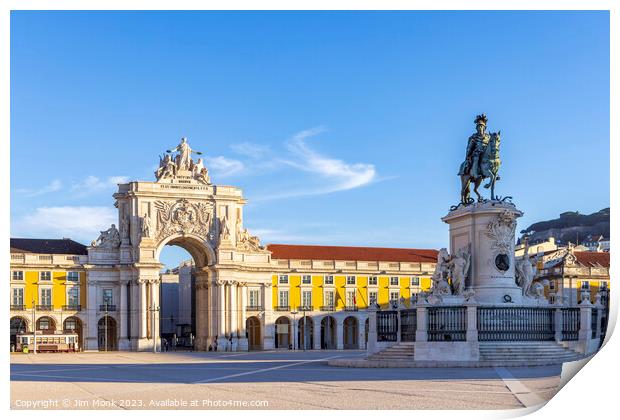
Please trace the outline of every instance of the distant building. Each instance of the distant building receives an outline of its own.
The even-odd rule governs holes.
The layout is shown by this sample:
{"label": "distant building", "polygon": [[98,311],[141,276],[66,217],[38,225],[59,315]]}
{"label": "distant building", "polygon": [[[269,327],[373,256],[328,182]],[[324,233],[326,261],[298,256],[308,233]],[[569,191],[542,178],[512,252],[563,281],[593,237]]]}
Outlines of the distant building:
{"label": "distant building", "polygon": [[[538,254],[543,254],[548,252],[558,250],[559,246],[554,237],[549,237],[547,240],[532,244],[527,243],[528,250],[528,254],[531,256]],[[525,252],[525,243],[521,243],[515,246],[515,257],[519,258],[523,256]]]}

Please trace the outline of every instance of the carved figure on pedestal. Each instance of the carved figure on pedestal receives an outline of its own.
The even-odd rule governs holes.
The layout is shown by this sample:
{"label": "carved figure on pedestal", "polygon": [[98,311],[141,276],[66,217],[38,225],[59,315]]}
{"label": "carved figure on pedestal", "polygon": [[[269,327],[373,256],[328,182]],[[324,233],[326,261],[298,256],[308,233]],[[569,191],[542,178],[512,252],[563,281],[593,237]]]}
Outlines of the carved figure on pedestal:
{"label": "carved figure on pedestal", "polygon": [[521,287],[523,296],[534,297],[534,293],[531,289],[532,282],[536,274],[536,269],[535,265],[531,263],[529,256],[528,249],[526,246],[524,257],[515,264],[515,281],[518,286]]}
{"label": "carved figure on pedestal", "polygon": [[170,154],[165,154],[163,158],[160,156],[160,167],[156,170],[155,175],[157,180],[168,178],[172,178],[176,176],[176,166],[172,159]]}
{"label": "carved figure on pedestal", "polygon": [[469,246],[459,249],[456,253],[456,255],[452,257],[449,263],[451,281],[452,283],[452,295],[463,295],[469,274],[471,256],[470,249],[470,244]]}
{"label": "carved figure on pedestal", "polygon": [[192,170],[194,178],[205,184],[210,184],[210,178],[208,174],[208,170],[204,167],[203,159],[199,158],[196,164],[194,165]]}
{"label": "carved figure on pedestal", "polygon": [[224,215],[221,220],[220,223],[220,241],[230,239],[230,230],[228,224],[228,220],[226,215]]}
{"label": "carved figure on pedestal", "polygon": [[90,244],[94,247],[111,248],[119,248],[121,240],[119,232],[114,223],[110,228],[104,231],[100,231],[100,236]]}
{"label": "carved figure on pedestal", "polygon": [[432,279],[433,283],[432,288],[432,295],[451,295],[451,289],[448,280],[450,273],[450,261],[451,257],[446,248],[441,248],[438,254],[436,267]]}
{"label": "carved figure on pedestal", "polygon": [[183,137],[180,142],[175,148],[171,150],[167,150],[167,153],[172,153],[177,151],[178,153],[175,160],[176,165],[179,170],[190,170],[190,168],[193,163],[191,156],[192,153],[199,155],[203,153],[192,149],[187,142],[187,138]]}
{"label": "carved figure on pedestal", "polygon": [[141,236],[144,238],[149,238],[151,234],[152,227],[151,222],[151,220],[147,212],[145,214],[141,221]]}

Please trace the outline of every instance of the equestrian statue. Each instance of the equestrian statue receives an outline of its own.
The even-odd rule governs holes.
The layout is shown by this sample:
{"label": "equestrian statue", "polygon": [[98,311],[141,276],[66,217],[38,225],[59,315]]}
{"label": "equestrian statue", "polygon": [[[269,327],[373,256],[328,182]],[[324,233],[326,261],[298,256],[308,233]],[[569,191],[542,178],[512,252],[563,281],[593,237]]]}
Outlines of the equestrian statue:
{"label": "equestrian statue", "polygon": [[461,204],[466,205],[474,203],[474,199],[470,197],[470,187],[473,183],[473,190],[477,197],[478,202],[485,202],[478,190],[478,189],[483,180],[488,179],[488,181],[483,187],[491,189],[490,200],[501,200],[495,194],[495,182],[501,178],[498,175],[499,168],[501,163],[499,155],[500,141],[500,130],[496,133],[486,133],[487,119],[485,113],[477,116],[475,120],[476,128],[476,132],[468,138],[465,161],[461,165],[458,174],[461,179]]}

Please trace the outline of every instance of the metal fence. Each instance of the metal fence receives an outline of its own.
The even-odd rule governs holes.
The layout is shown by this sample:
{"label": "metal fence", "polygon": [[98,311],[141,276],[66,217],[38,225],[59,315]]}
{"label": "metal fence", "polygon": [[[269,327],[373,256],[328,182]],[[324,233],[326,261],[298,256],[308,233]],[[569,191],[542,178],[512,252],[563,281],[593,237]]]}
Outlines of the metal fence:
{"label": "metal fence", "polygon": [[465,341],[467,325],[466,318],[466,307],[436,307],[434,308],[428,308],[428,313],[427,317],[428,323],[427,327],[428,333],[428,341]]}
{"label": "metal fence", "polygon": [[479,341],[552,341],[555,339],[554,332],[554,308],[509,307],[511,308],[496,307],[479,307],[477,311],[478,337]]}
{"label": "metal fence", "polygon": [[398,321],[398,311],[380,311],[376,313],[377,317],[377,340],[380,341],[394,342],[397,341]]}
{"label": "metal fence", "polygon": [[406,342],[411,342],[415,341],[416,337],[417,323],[417,309],[409,309],[400,311],[401,333],[401,341]]}
{"label": "metal fence", "polygon": [[580,322],[580,308],[561,308],[562,314],[562,341],[574,341],[578,340],[578,337],[581,323]]}

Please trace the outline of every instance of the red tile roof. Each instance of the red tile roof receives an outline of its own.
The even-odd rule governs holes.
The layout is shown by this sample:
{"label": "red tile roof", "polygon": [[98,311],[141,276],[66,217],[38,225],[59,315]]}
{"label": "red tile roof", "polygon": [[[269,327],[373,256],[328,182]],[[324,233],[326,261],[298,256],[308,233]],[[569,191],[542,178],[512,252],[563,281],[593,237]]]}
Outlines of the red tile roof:
{"label": "red tile roof", "polygon": [[272,259],[315,260],[365,261],[400,262],[416,262],[433,263],[437,261],[437,257],[438,251],[433,249],[415,249],[393,248],[357,247],[333,246],[298,245],[276,244],[271,244],[266,247],[272,254]]}
{"label": "red tile roof", "polygon": [[592,267],[601,266],[609,268],[610,266],[610,252],[574,252],[576,259],[577,257],[577,262],[583,265]]}

